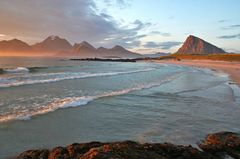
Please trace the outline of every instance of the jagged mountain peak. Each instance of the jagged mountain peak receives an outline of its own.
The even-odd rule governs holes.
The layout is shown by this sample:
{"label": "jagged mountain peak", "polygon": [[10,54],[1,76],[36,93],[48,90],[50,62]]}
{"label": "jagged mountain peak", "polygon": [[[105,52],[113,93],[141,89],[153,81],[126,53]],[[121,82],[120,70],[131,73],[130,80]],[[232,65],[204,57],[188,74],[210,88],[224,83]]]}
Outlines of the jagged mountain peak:
{"label": "jagged mountain peak", "polygon": [[66,41],[67,41],[67,40],[56,35],[50,35],[52,36],[48,36],[44,41],[64,41],[62,40]]}
{"label": "jagged mountain peak", "polygon": [[119,45],[115,45],[112,49],[113,50],[127,50],[125,48]]}
{"label": "jagged mountain peak", "polygon": [[56,51],[54,52],[59,51],[70,50],[72,47],[72,45],[65,39],[58,37],[60,36],[50,35],[52,36],[48,36],[46,39],[41,42],[34,45],[33,46],[34,49],[40,51],[51,51],[49,52]]}
{"label": "jagged mountain peak", "polygon": [[82,41],[81,43],[75,43],[74,46],[75,51],[77,48],[77,50],[82,49],[94,49],[95,51],[95,47],[91,45],[91,44],[86,41]]}

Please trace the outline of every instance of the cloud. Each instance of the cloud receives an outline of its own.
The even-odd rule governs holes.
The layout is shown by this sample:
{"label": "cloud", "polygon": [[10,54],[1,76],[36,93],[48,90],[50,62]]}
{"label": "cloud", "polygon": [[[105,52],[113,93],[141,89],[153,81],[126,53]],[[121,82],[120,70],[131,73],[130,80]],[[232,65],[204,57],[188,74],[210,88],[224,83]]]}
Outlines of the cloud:
{"label": "cloud", "polygon": [[149,34],[158,35],[160,35],[166,37],[170,37],[172,35],[170,33],[157,31],[153,31]]}
{"label": "cloud", "polygon": [[228,27],[233,28],[239,28],[240,26],[239,24],[235,24],[237,25],[231,25]]}
{"label": "cloud", "polygon": [[[89,1],[77,0],[69,2],[70,1],[60,0],[56,1],[54,0],[43,0],[39,1],[23,0],[13,0],[11,1],[2,1],[0,6],[1,30],[5,33],[12,36],[30,36],[36,36],[40,37],[55,34],[62,36],[73,37],[72,41],[75,40],[82,39],[77,37],[90,37],[89,40],[95,35],[98,38],[102,37],[109,29],[114,29],[113,24],[107,22],[106,18],[100,16],[95,14],[94,10],[96,7],[92,0]],[[96,31],[102,29],[102,32],[97,33]]]}
{"label": "cloud", "polygon": [[230,39],[239,38],[240,40],[240,34],[235,34],[233,35],[226,35],[217,37],[217,38],[222,39]]}
{"label": "cloud", "polygon": [[[139,46],[141,44],[140,39],[145,36],[139,33],[152,24],[150,23],[137,20],[126,26],[123,26],[110,15],[104,12],[99,11],[94,0],[73,0],[69,1],[63,0],[43,0],[39,1],[25,0],[13,0],[9,1],[5,0],[1,1],[0,10],[0,20],[1,32],[11,37],[22,38],[21,40],[25,40],[28,42],[33,42],[32,39],[36,42],[50,35],[58,35],[67,39],[72,42],[79,42],[83,40],[89,41],[95,45],[102,45],[106,47],[111,47],[116,44],[119,44],[125,46],[129,46],[128,48]],[[129,0],[127,1],[119,0],[114,2],[119,5],[128,5]],[[112,40],[105,40],[110,39]]]}
{"label": "cloud", "polygon": [[171,48],[179,45],[183,43],[182,42],[172,41],[169,41],[165,42],[158,43],[154,42],[148,42],[143,45],[145,48],[158,48],[166,50],[171,49]]}
{"label": "cloud", "polygon": [[1,34],[0,33],[0,37],[5,37],[7,35]]}
{"label": "cloud", "polygon": [[109,7],[117,7],[121,9],[124,9],[130,6],[132,0],[104,0],[103,2]]}
{"label": "cloud", "polygon": [[218,21],[220,23],[224,23],[230,21],[226,19],[223,19]]}
{"label": "cloud", "polygon": [[238,49],[230,48],[226,47],[228,48],[222,48],[229,53],[240,53],[240,50]]}
{"label": "cloud", "polygon": [[143,46],[147,48],[158,48],[159,47],[159,43],[153,42],[148,42],[143,45]]}
{"label": "cloud", "polygon": [[121,45],[129,49],[131,49],[135,47],[139,47],[141,44],[141,38],[143,38],[147,36],[146,34],[139,34],[140,31],[147,28],[151,26],[152,24],[148,22],[145,23],[139,20],[136,20],[127,26],[118,27],[113,33],[108,35],[103,41],[99,41],[99,43],[100,45],[105,44],[107,44],[111,46],[116,45],[116,44]]}
{"label": "cloud", "polygon": [[240,28],[240,24],[233,24],[235,25],[231,25],[223,27],[221,28],[225,30],[229,29],[233,29]]}
{"label": "cloud", "polygon": [[161,45],[159,45],[162,49],[166,49],[166,50],[179,45],[183,43],[181,42],[170,41],[168,42],[163,42],[159,44]]}
{"label": "cloud", "polygon": [[174,19],[176,17],[174,16],[169,16],[168,19]]}
{"label": "cloud", "polygon": [[123,0],[116,0],[116,1],[119,6],[123,6],[124,7],[129,6],[129,2],[128,4],[129,1]]}

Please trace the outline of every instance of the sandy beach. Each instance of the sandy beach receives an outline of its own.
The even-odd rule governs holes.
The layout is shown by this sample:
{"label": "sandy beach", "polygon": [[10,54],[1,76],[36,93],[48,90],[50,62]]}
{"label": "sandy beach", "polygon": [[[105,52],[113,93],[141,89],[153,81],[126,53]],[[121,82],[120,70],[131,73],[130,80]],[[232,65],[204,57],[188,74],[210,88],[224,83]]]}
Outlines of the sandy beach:
{"label": "sandy beach", "polygon": [[153,62],[161,63],[174,64],[178,65],[191,66],[195,67],[208,68],[216,71],[223,72],[229,74],[231,79],[239,86],[240,86],[240,62],[233,62],[219,61],[201,60],[183,60],[179,61],[173,60],[156,60]]}

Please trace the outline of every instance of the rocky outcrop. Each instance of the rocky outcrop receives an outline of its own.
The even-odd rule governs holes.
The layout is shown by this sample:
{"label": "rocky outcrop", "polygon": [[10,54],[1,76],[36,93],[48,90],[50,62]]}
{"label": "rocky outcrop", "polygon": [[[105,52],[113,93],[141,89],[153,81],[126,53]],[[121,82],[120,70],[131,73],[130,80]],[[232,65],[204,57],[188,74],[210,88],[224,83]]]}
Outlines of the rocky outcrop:
{"label": "rocky outcrop", "polygon": [[240,149],[240,139],[238,135],[234,133],[228,132],[220,132],[222,133],[211,134],[206,137],[198,146],[203,150],[200,150],[191,146],[174,145],[169,143],[154,143],[150,144],[150,143],[141,144],[136,142],[130,141],[119,142],[105,143],[95,142],[80,144],[76,143],[65,147],[57,147],[52,150],[30,150],[23,153],[16,157],[16,159],[219,159],[227,157],[225,156],[230,156],[235,159],[239,159]]}
{"label": "rocky outcrop", "polygon": [[216,155],[227,154],[234,158],[239,159],[240,159],[240,137],[238,134],[230,132],[219,132],[221,133],[210,134],[207,136],[203,142],[199,144],[199,146],[203,151]]}
{"label": "rocky outcrop", "polygon": [[15,158],[17,159],[48,159],[49,153],[50,153],[49,150],[30,150],[26,151],[18,156],[18,157]]}
{"label": "rocky outcrop", "polygon": [[179,54],[219,54],[226,53],[225,51],[220,48],[217,47],[207,42],[202,39],[199,38],[192,35],[190,35],[186,40],[183,45],[177,52]]}

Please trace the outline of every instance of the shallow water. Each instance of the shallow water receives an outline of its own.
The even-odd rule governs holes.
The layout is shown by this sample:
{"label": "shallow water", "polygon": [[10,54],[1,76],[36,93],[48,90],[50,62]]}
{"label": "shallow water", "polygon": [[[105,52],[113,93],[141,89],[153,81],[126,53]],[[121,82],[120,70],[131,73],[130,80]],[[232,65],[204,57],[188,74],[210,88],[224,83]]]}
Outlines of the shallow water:
{"label": "shallow water", "polygon": [[28,149],[41,148],[51,148],[58,145],[64,145],[76,142],[102,141],[133,140],[141,142],[173,142],[177,144],[195,144],[208,133],[220,131],[240,131],[239,117],[240,109],[240,102],[239,87],[228,84],[228,76],[214,72],[210,70],[170,65],[149,63],[125,63],[103,62],[83,62],[54,59],[38,59],[24,58],[16,59],[14,64],[9,58],[1,58],[0,67],[3,71],[0,76],[0,158],[6,158]]}

